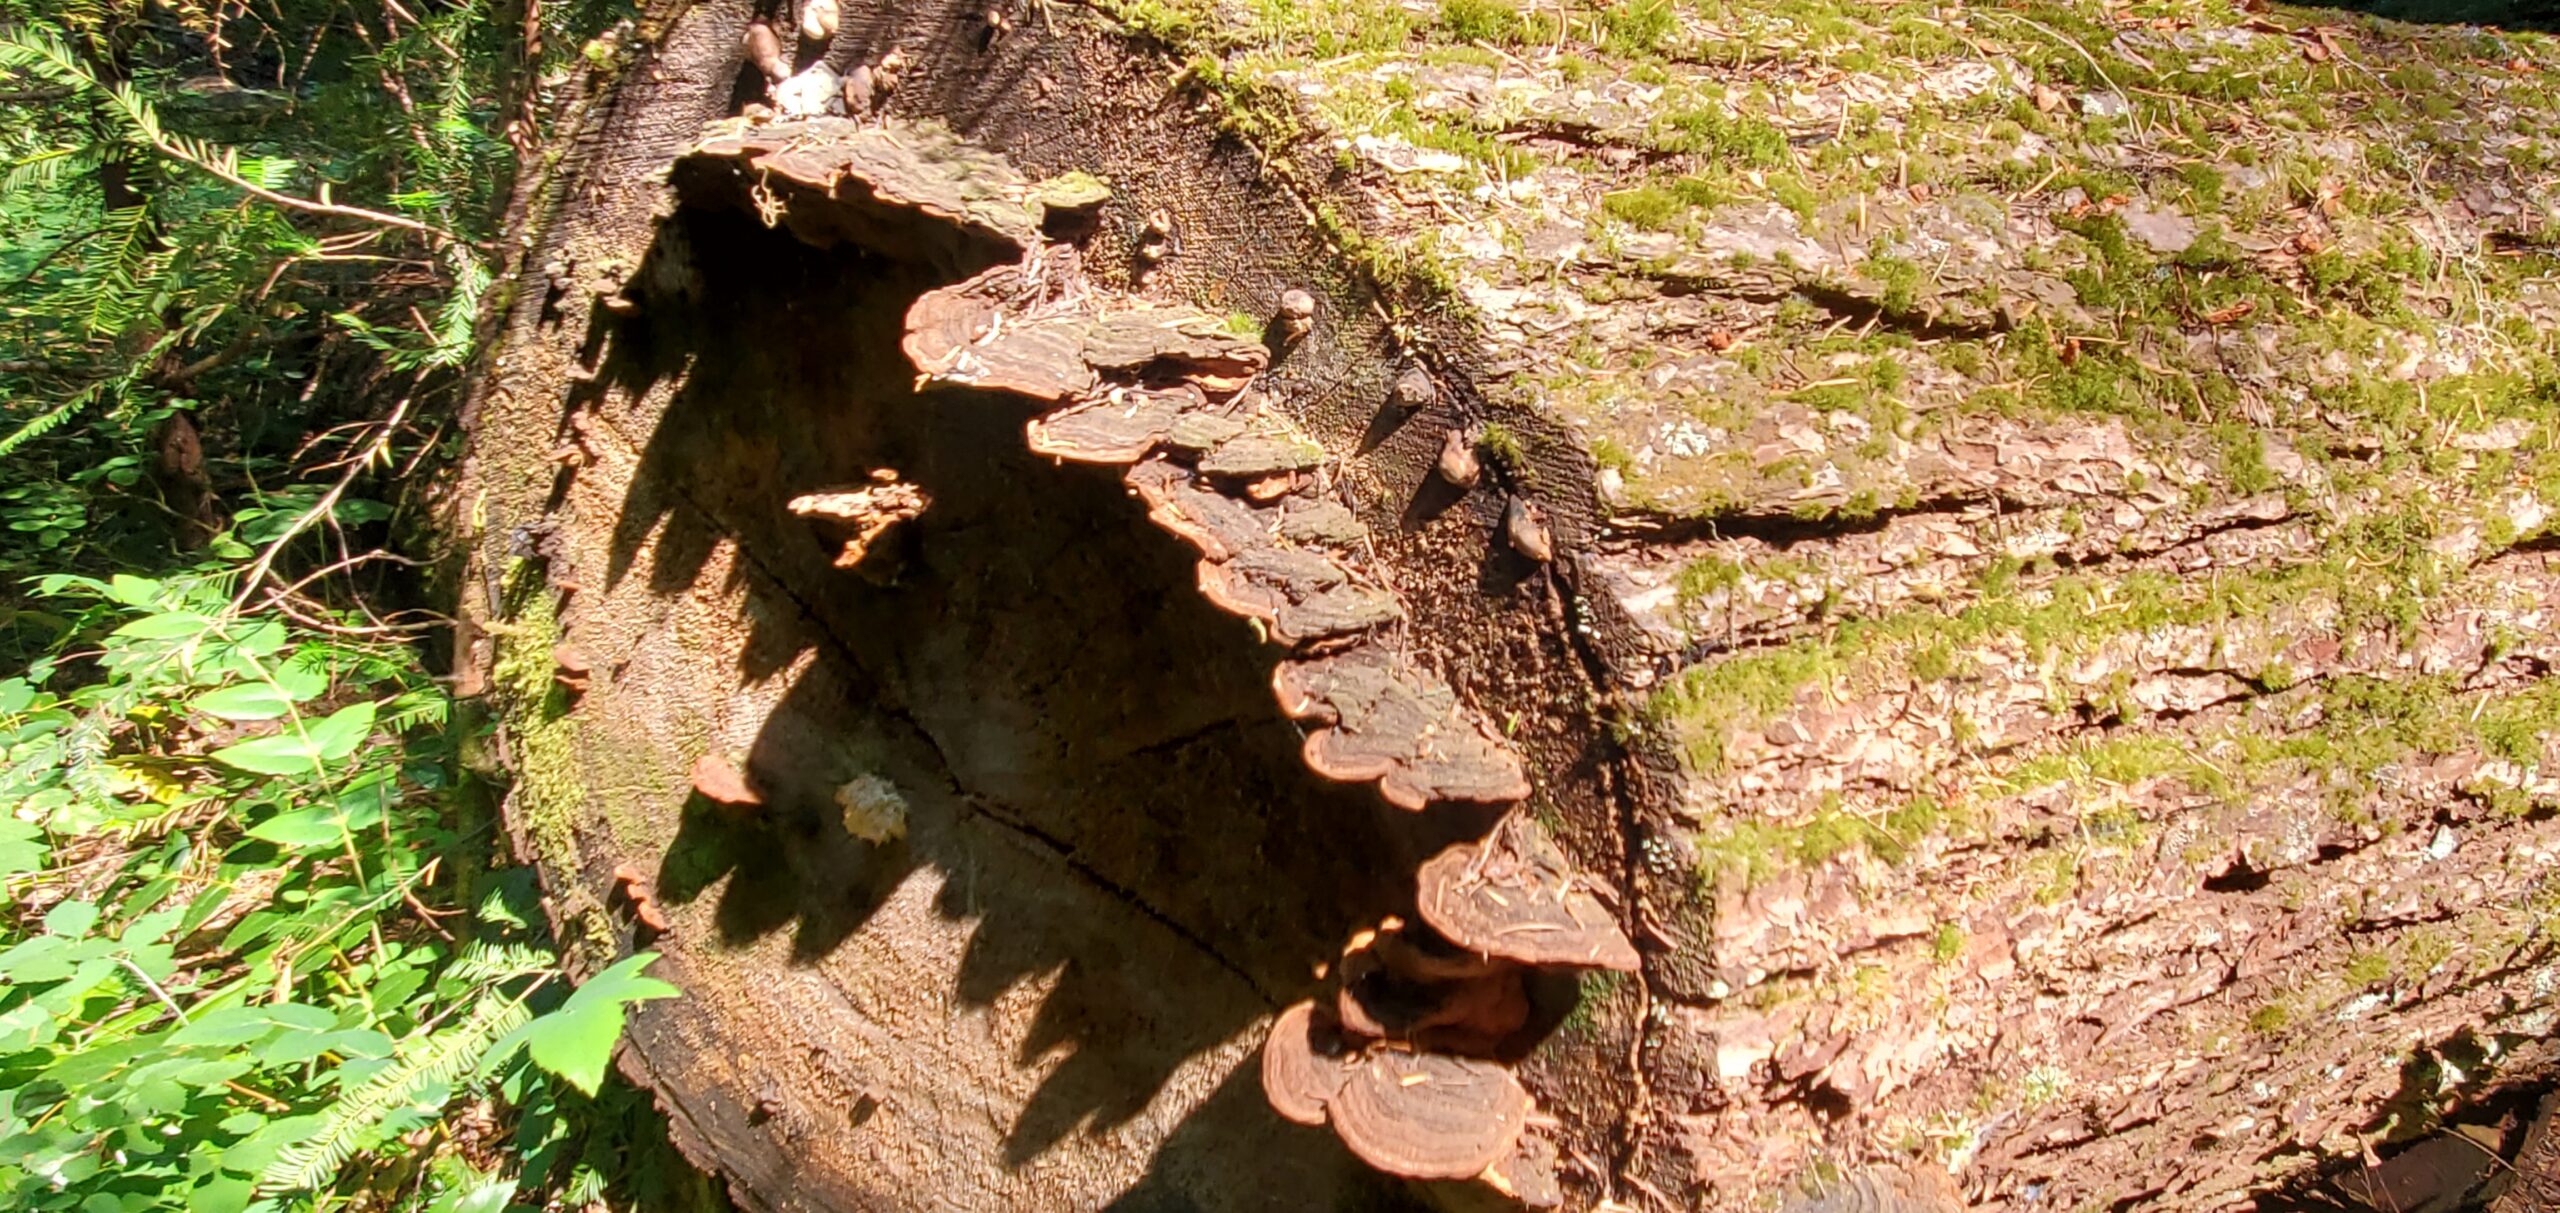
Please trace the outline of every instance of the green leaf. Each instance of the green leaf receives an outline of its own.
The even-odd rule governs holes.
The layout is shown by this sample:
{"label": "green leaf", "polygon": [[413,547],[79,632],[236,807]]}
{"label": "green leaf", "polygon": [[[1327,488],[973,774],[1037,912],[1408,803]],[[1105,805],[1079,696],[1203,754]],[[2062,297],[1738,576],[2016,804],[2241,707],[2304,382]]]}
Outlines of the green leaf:
{"label": "green leaf", "polygon": [[344,818],[333,808],[307,808],[281,813],[248,829],[247,836],[292,849],[301,849],[336,845],[345,838]]}
{"label": "green leaf", "polygon": [[0,878],[42,870],[50,854],[50,849],[44,839],[44,832],[39,826],[10,817],[0,816]]}
{"label": "green leaf", "polygon": [[135,607],[150,607],[163,592],[163,585],[158,581],[117,572],[110,579],[106,588],[107,595],[116,602]]}
{"label": "green leaf", "polygon": [[187,1206],[191,1213],[239,1213],[246,1208],[254,1190],[249,1180],[223,1175],[218,1175],[196,1186],[190,1195]]}
{"label": "green leaf", "polygon": [[350,705],[310,728],[309,733],[323,761],[335,761],[353,752],[371,730],[376,716],[377,705],[370,701]]}
{"label": "green leaf", "polygon": [[659,955],[653,952],[640,952],[617,963],[580,986],[559,1008],[534,1020],[520,1032],[532,1061],[591,1097],[599,1088],[613,1047],[622,1033],[628,1004],[677,996],[682,992],[669,983],[640,975]]}
{"label": "green leaf", "polygon": [[202,635],[213,627],[215,622],[212,618],[195,612],[175,611],[145,616],[134,620],[115,630],[113,635],[130,639],[161,640],[191,639]]}
{"label": "green leaf", "polygon": [[99,918],[99,908],[90,903],[68,899],[56,905],[45,914],[43,921],[48,933],[70,938],[83,936]]}
{"label": "green leaf", "polygon": [[253,739],[216,750],[211,756],[217,761],[247,772],[268,775],[297,775],[315,773],[319,768],[315,749],[306,738],[288,732]]}
{"label": "green leaf", "polygon": [[211,754],[215,760],[251,773],[271,775],[298,775],[323,773],[325,764],[342,758],[353,752],[371,730],[377,706],[369,700],[344,708],[322,721],[304,726],[299,734],[290,730],[225,747]]}
{"label": "green leaf", "polygon": [[187,704],[190,709],[228,721],[247,722],[270,720],[285,716],[291,709],[293,702],[279,687],[252,683],[223,688],[196,697]]}

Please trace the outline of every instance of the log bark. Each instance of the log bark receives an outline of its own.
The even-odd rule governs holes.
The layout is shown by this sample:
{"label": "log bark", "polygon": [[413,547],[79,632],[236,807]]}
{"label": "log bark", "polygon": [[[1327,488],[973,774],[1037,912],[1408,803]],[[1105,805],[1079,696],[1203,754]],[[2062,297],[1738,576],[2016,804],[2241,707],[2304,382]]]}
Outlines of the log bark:
{"label": "log bark", "polygon": [[[1540,976],[1525,1044],[1503,1050],[1537,1103],[1528,1128],[1569,1208],[1749,1207],[1788,1192],[1817,1206],[2214,1208],[2255,1199],[2353,1199],[2369,1167],[2447,1137],[2518,1149],[2551,1015],[2551,614],[2560,584],[2525,473],[2556,437],[2545,382],[2471,411],[2256,410],[2388,368],[2325,369],[2281,346],[2366,303],[2194,302],[2109,312],[2108,272],[2195,292],[2242,272],[2298,286],[2311,254],[2245,244],[2228,264],[2083,249],[2180,233],[2143,200],[2017,192],[1997,228],[1906,180],[1820,202],[1821,241],[1775,208],[1709,209],[1668,242],[1606,205],[1661,164],[1708,164],[1648,79],[1702,70],[1674,56],[1573,83],[1542,52],[1254,59],[1253,44],[1054,7],[990,29],[984,6],[851,4],[822,56],[842,72],[904,57],[880,116],[758,129],[732,117],[765,86],[740,44],[749,4],[656,4],[573,100],[570,143],[520,197],[518,256],[444,512],[472,554],[456,661],[496,705],[519,780],[506,814],[583,966],[648,946],[687,996],[638,1011],[622,1066],[666,1105],[679,1145],[751,1208],[1384,1208],[1497,1200],[1501,1182],[1400,1185],[1266,1103],[1256,1053],[1281,1008],[1329,998],[1346,939],[1415,907],[1425,861],[1499,828],[1538,830],[1642,962],[1631,978]],[[1406,135],[1349,129],[1350,62],[1544,155],[1549,172],[1467,193]],[[1291,719],[1315,669],[1414,679],[1413,711],[1489,757],[1372,743],[1336,713]],[[967,294],[1010,273],[1153,319],[1106,340],[1082,320],[1073,363],[978,359],[1069,304]],[[2499,187],[2428,238],[2443,263],[2542,239],[2534,189]],[[1221,556],[1217,509],[1308,517],[1326,506],[1321,562]],[[2038,388],[2103,366],[2148,385],[2112,413],[2072,413]],[[1011,189],[1071,172],[1109,183],[1043,233]],[[2495,358],[2451,308],[2417,317],[2425,348]],[[2257,36],[2370,53],[2395,27]],[[879,486],[896,486],[891,515],[814,518]],[[1474,485],[1437,473],[1453,433],[1483,457]],[[1957,59],[2014,66],[1987,17]],[[951,358],[923,357],[935,316],[961,316]],[[2406,380],[2480,393],[2441,356]],[[2502,307],[2548,320],[2552,299],[2530,283]],[[1182,352],[1146,309],[1191,308]],[[1267,369],[1217,362],[1250,329]],[[698,794],[704,761],[751,793]],[[2043,85],[1984,70],[2033,109]],[[2352,230],[2317,202],[2288,221]],[[873,147],[938,149],[901,169]]]}

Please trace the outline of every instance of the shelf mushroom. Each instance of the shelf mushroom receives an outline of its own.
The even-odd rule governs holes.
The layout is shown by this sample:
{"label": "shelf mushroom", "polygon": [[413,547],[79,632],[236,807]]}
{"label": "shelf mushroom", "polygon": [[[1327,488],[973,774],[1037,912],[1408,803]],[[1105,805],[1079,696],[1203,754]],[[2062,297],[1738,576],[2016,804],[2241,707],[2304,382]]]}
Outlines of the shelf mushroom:
{"label": "shelf mushroom", "polygon": [[1385,1173],[1416,1179],[1473,1179],[1506,1158],[1523,1133],[1532,1103],[1526,1090],[1505,1067],[1475,1059],[1380,1048],[1369,1050],[1326,1106],[1335,1133],[1356,1156]]}
{"label": "shelf mushroom", "polygon": [[1418,875],[1418,907],[1423,920],[1461,949],[1490,958],[1501,958],[1532,966],[1586,968],[1633,972],[1640,967],[1640,957],[1585,878],[1577,876],[1536,823],[1514,816],[1485,841],[1455,844],[1422,865]]}
{"label": "shelf mushroom", "polygon": [[1348,1079],[1350,1066],[1356,1063],[1328,1018],[1321,1015],[1312,1002],[1300,1002],[1283,1011],[1275,1021],[1262,1051],[1261,1074],[1267,1099],[1278,1113],[1292,1122],[1312,1126],[1327,1123],[1326,1107]]}

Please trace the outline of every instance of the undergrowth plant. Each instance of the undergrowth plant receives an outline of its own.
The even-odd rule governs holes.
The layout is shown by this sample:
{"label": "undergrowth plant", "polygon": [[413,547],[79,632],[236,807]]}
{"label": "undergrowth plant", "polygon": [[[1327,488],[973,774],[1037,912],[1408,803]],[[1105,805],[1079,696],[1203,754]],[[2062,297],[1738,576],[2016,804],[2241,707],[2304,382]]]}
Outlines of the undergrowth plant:
{"label": "undergrowth plant", "polygon": [[674,994],[635,954],[569,988],[526,873],[502,868],[480,726],[459,719],[416,645],[440,620],[412,606],[403,485],[439,452],[495,261],[495,232],[519,151],[540,143],[544,93],[630,5],[622,0],[455,0],[403,6],[284,0],[242,5],[96,0],[0,0],[0,497],[0,1208],[108,1213],[363,1208],[473,1213],[587,1206],[630,1183],[650,1121],[603,1077],[629,1005]]}
{"label": "undergrowth plant", "polygon": [[[0,827],[0,874],[44,907],[35,927],[0,954],[0,1204],[20,1210],[317,1208],[343,1179],[417,1209],[503,1209],[527,1166],[479,1167],[467,1152],[436,1151],[454,1110],[494,1096],[519,1107],[542,1095],[543,1074],[593,1096],[629,1003],[676,992],[639,973],[654,957],[641,952],[565,992],[521,879],[451,880],[443,867],[485,846],[491,822],[456,811],[462,769],[443,692],[425,679],[406,646],[306,628],[234,608],[229,570],[161,578],[47,577],[37,592],[71,618],[65,651],[0,684],[0,793],[18,808]],[[567,1137],[555,1116],[524,1120],[510,1153],[539,1161]],[[402,1155],[440,1162],[381,1191],[382,1169]],[[439,911],[421,897],[458,884],[476,903]],[[39,689],[75,662],[95,671],[63,693]]]}

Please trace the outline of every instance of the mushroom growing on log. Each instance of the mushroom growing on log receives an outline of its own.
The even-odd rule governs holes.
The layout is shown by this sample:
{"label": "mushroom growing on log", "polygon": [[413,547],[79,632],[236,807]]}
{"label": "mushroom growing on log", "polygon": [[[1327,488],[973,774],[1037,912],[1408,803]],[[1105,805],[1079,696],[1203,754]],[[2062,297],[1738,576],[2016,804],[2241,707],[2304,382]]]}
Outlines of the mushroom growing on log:
{"label": "mushroom growing on log", "polygon": [[833,39],[839,27],[840,19],[838,0],[804,0],[799,30],[803,38],[814,43],[824,43]]}
{"label": "mushroom growing on log", "polygon": [[1341,1089],[1357,1059],[1348,1056],[1328,1017],[1319,1013],[1312,1002],[1300,1002],[1283,1011],[1274,1022],[1261,1053],[1260,1071],[1267,1100],[1285,1118],[1303,1125],[1322,1125],[1327,1119],[1326,1106]]}
{"label": "mushroom growing on log", "polygon": [[1325,1107],[1334,1130],[1355,1155],[1388,1174],[1418,1179],[1472,1179],[1502,1160],[1519,1140],[1532,1105],[1526,1091],[1506,1067],[1473,1059],[1379,1048],[1369,1050]]}
{"label": "mushroom growing on log", "polygon": [[1483,842],[1455,844],[1423,864],[1418,875],[1418,904],[1423,920],[1458,948],[1482,956],[1509,959],[1526,965],[1589,968],[1631,972],[1640,968],[1640,957],[1587,879],[1577,874],[1536,821],[1514,814]]}
{"label": "mushroom growing on log", "polygon": [[1453,429],[1446,434],[1435,468],[1442,480],[1458,488],[1472,488],[1480,481],[1482,468],[1475,450],[1476,443],[1463,430]]}
{"label": "mushroom growing on log", "polygon": [[1293,343],[1303,340],[1312,331],[1317,305],[1314,295],[1304,290],[1293,288],[1282,294],[1278,318],[1284,341]]}

